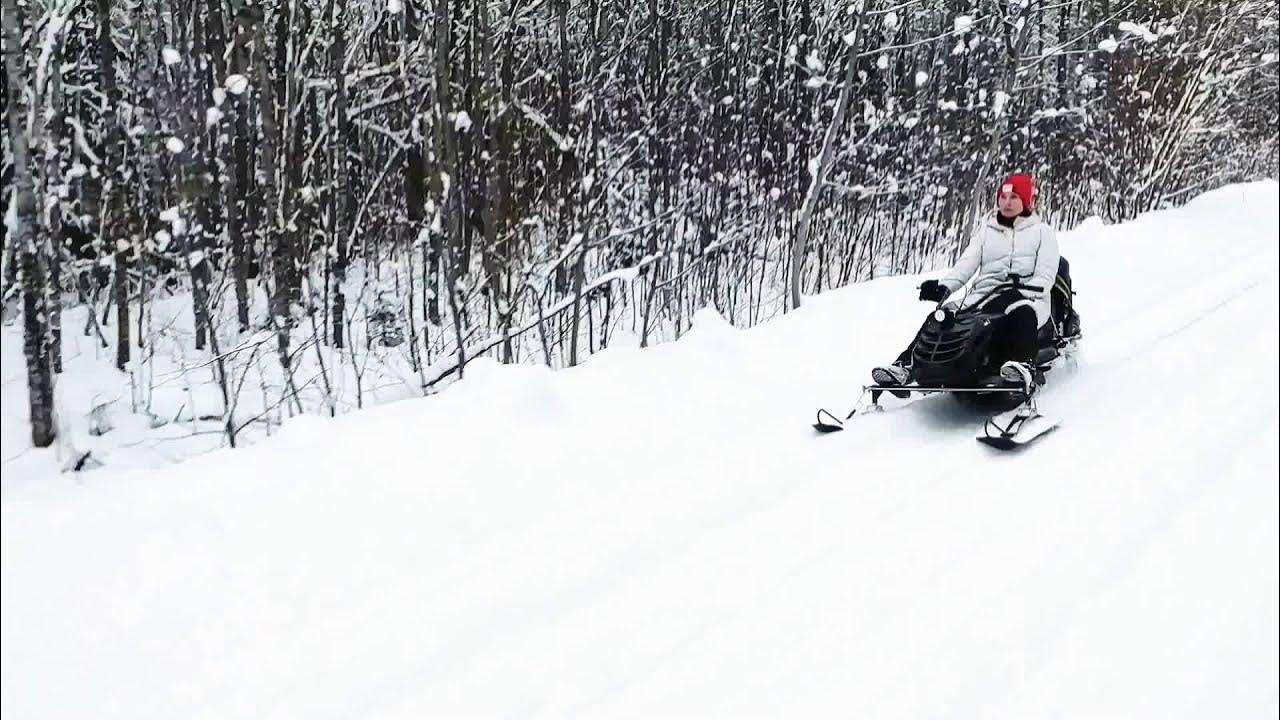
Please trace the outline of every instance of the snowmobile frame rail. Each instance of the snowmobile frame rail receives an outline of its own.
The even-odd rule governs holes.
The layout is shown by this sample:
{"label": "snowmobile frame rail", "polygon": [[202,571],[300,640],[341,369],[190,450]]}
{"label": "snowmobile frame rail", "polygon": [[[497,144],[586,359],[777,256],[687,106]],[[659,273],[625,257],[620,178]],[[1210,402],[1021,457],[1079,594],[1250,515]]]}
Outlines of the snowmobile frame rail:
{"label": "snowmobile frame rail", "polygon": [[[1018,387],[942,387],[926,388],[911,386],[883,385],[864,385],[859,401],[843,420],[825,409],[819,409],[816,420],[812,425],[819,433],[828,433],[842,430],[845,423],[858,415],[873,411],[885,410],[878,402],[883,392],[898,393],[917,393],[923,395],[946,393],[1004,393],[1020,395],[1027,406],[1034,410],[1034,394]],[[868,405],[864,399],[869,392],[871,396],[871,401]]]}
{"label": "snowmobile frame rail", "polygon": [[1027,394],[1025,389],[1016,387],[928,387],[890,385],[863,385],[864,392],[904,392],[924,394],[949,393],[998,393]]}

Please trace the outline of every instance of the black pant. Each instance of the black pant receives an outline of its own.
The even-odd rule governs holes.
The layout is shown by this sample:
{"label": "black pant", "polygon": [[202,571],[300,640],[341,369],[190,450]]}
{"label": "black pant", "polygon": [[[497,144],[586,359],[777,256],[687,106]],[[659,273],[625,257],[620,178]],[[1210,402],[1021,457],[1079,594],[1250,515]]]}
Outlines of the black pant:
{"label": "black pant", "polygon": [[[1023,305],[1000,317],[993,332],[991,351],[991,360],[996,364],[1014,360],[1034,365],[1039,348],[1039,328],[1034,308],[1029,305]],[[1014,303],[1025,299],[1017,290],[1008,290],[989,299],[981,308],[989,312],[1001,312]],[[918,334],[898,357],[897,362],[901,365],[910,365]]]}

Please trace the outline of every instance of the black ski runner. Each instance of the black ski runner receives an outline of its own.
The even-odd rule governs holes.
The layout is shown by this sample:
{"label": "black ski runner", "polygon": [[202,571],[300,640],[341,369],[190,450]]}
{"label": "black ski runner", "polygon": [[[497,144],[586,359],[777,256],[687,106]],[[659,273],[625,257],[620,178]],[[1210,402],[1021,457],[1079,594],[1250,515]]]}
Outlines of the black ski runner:
{"label": "black ski runner", "polygon": [[[929,393],[910,387],[893,386],[895,387],[869,385],[864,387],[858,402],[850,412],[842,419],[824,408],[818,409],[816,419],[812,426],[819,434],[827,434],[842,431],[850,420],[859,416],[897,410],[909,406]],[[885,407],[879,404],[879,398],[883,392],[902,392],[909,391],[920,394],[907,401],[894,404],[890,407]],[[868,392],[871,396],[870,403],[865,402]]]}
{"label": "black ski runner", "polygon": [[1027,445],[1058,427],[1060,419],[1047,416],[1039,412],[1033,403],[1029,403],[988,419],[976,438],[981,443],[1000,450],[1011,450]]}

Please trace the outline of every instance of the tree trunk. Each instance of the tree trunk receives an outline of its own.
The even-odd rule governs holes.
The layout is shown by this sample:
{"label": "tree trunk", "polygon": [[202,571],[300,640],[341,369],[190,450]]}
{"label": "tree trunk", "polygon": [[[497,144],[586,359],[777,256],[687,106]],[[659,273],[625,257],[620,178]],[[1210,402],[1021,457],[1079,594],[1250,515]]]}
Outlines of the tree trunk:
{"label": "tree trunk", "polygon": [[104,209],[100,231],[104,248],[108,248],[114,257],[113,296],[116,307],[116,367],[123,371],[131,359],[129,324],[128,282],[129,251],[132,240],[130,236],[131,223],[125,216],[127,211],[123,201],[124,186],[120,170],[122,158],[122,132],[117,118],[120,96],[115,77],[116,48],[111,35],[112,0],[97,0],[99,70],[105,102],[102,122],[105,130],[102,176]]}
{"label": "tree trunk", "polygon": [[22,122],[22,89],[27,87],[22,60],[23,56],[19,26],[21,19],[16,0],[3,0],[3,30],[6,83],[6,112],[14,169],[15,221],[7,240],[17,249],[24,316],[24,351],[28,381],[29,409],[33,446],[46,447],[52,444],[56,433],[53,408],[53,378],[49,352],[48,317],[45,264],[48,260],[40,250],[35,236],[36,208],[27,142],[28,136]]}
{"label": "tree trunk", "polygon": [[344,348],[346,299],[343,288],[347,277],[350,247],[348,233],[354,238],[355,228],[350,227],[351,188],[349,179],[347,142],[351,134],[347,114],[347,89],[343,65],[348,47],[342,14],[346,3],[333,3],[334,9],[332,24],[335,35],[331,48],[330,60],[336,88],[334,106],[335,119],[333,127],[332,147],[335,179],[334,198],[332,285],[332,341],[335,348]]}
{"label": "tree trunk", "polygon": [[[805,197],[792,247],[790,287],[791,309],[799,308],[801,303],[801,284],[804,258],[813,215],[833,154],[837,137],[841,133],[852,95],[857,66],[857,43],[862,23],[861,10],[852,18],[855,25],[853,37],[847,44],[843,83],[834,117],[826,132],[821,150],[811,177],[808,191]],[[808,158],[802,155],[800,161],[808,163]]]}
{"label": "tree trunk", "polygon": [[[553,4],[556,15],[555,19],[558,42],[559,63],[556,114],[557,128],[564,140],[564,144],[558,148],[558,177],[560,197],[559,229],[562,235],[561,240],[565,243],[571,242],[570,231],[575,225],[574,202],[576,167],[570,114],[572,88],[571,83],[572,65],[568,41],[567,20],[569,0],[556,0]],[[556,292],[561,295],[568,289],[567,265],[562,263],[555,270]]]}
{"label": "tree trunk", "polygon": [[[49,328],[49,349],[53,374],[62,373],[62,299],[61,294],[62,272],[62,246],[63,228],[62,223],[64,202],[60,200],[45,211],[43,254],[48,261],[48,281],[46,297]],[[61,69],[52,69],[45,114],[46,126],[44,136],[46,143],[44,184],[46,193],[62,184],[61,159],[56,146],[64,131],[64,115],[62,107]],[[62,57],[61,39],[57,46],[56,57]]]}
{"label": "tree trunk", "polygon": [[[232,154],[225,193],[226,197],[226,222],[232,257],[232,270],[239,332],[247,332],[250,327],[250,300],[248,280],[252,248],[246,236],[246,200],[251,186],[253,157],[248,147],[250,107],[246,95],[228,94],[226,101],[232,116]],[[252,37],[252,18],[237,17],[235,21],[236,32],[233,39],[231,72],[245,76],[249,71],[248,44]],[[212,4],[220,6],[222,0],[211,0]]]}
{"label": "tree trunk", "polygon": [[[452,18],[449,0],[438,0],[436,6],[437,14],[434,25],[434,74],[436,106],[435,117],[435,172],[431,173],[429,180],[440,221],[438,231],[431,233],[432,246],[428,262],[431,267],[429,313],[434,324],[440,323],[439,300],[441,292],[448,293],[450,306],[454,306],[455,276],[453,265],[457,254],[445,245],[455,241],[454,227],[457,213],[461,213],[461,208],[452,204],[452,198],[458,194],[458,181],[456,163],[457,154],[454,139],[454,129],[449,119],[452,113],[450,56],[452,48]],[[459,328],[459,344],[460,372],[462,358],[461,333]],[[443,175],[449,176],[452,180],[446,185]],[[440,289],[440,280],[443,275],[445,288]],[[455,323],[460,321],[460,316],[454,312]]]}
{"label": "tree trunk", "polygon": [[[266,211],[262,223],[267,235],[275,286],[271,294],[270,309],[278,339],[277,352],[283,371],[290,376],[292,369],[289,357],[290,335],[293,326],[294,274],[292,269],[294,253],[292,245],[293,235],[288,223],[289,195],[288,178],[282,164],[289,161],[291,155],[284,143],[292,141],[289,117],[293,99],[287,92],[289,85],[284,79],[290,71],[287,48],[290,43],[289,23],[290,5],[278,7],[275,31],[276,53],[272,63],[267,60],[267,40],[263,22],[257,22],[254,43],[254,58],[251,64],[256,71],[263,131],[263,175],[262,199]],[[281,93],[281,82],[286,91]]]}
{"label": "tree trunk", "polygon": [[569,366],[576,366],[578,362],[578,346],[580,330],[582,295],[585,276],[585,262],[587,251],[585,239],[578,253],[577,261],[572,264],[573,272],[573,305],[570,341]]}

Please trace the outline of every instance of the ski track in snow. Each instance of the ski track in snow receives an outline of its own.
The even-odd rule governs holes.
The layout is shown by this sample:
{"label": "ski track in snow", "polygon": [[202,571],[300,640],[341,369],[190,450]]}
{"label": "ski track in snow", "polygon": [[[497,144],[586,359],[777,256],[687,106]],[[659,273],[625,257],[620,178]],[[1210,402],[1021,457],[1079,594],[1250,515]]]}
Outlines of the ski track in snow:
{"label": "ski track in snow", "polygon": [[1040,405],[1064,419],[1061,427],[1026,450],[1000,454],[973,441],[981,421],[942,396],[852,421],[844,433],[816,438],[807,425],[819,406],[846,413],[870,367],[895,356],[928,308],[913,301],[917,277],[887,278],[808,299],[802,311],[743,332],[705,311],[682,341],[649,349],[611,348],[571,371],[474,363],[463,380],[436,398],[398,403],[327,421],[304,417],[258,447],[213,453],[163,471],[94,473],[3,485],[3,714],[20,718],[495,717],[1275,717],[1280,693],[1277,362],[1280,358],[1277,184],[1232,186],[1117,227],[1091,222],[1060,237],[1074,277],[1085,331],[1078,368],[1052,374]]}

